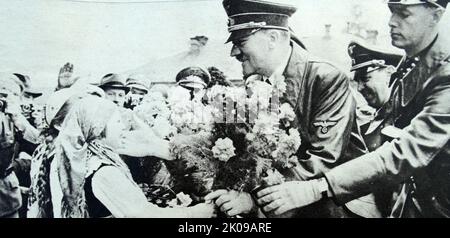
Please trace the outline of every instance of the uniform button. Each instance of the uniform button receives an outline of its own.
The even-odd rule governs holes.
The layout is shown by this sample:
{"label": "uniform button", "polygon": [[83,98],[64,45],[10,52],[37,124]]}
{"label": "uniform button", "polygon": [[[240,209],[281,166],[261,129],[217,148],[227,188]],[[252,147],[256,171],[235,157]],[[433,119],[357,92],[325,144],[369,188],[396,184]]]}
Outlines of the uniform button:
{"label": "uniform button", "polygon": [[415,67],[416,65],[417,64],[413,63],[412,62],[411,67]]}
{"label": "uniform button", "polygon": [[414,58],[415,61],[419,61],[419,58],[417,57]]}

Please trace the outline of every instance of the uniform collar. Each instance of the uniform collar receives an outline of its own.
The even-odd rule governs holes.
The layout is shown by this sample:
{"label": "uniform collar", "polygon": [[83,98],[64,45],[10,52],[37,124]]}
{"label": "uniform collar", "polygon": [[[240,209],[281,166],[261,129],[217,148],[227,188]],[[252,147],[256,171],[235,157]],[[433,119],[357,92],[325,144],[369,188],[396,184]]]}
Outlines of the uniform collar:
{"label": "uniform collar", "polygon": [[444,60],[449,56],[450,52],[450,46],[448,39],[441,35],[437,35],[433,41],[424,49],[418,53],[413,56],[408,57],[404,56],[400,63],[396,73],[393,74],[391,79],[390,86],[392,86],[395,82],[397,80],[404,77],[417,66],[422,65],[427,67],[430,72],[441,65]]}
{"label": "uniform collar", "polygon": [[288,65],[292,54],[293,49],[290,45],[288,53],[283,57],[283,61],[280,62],[282,62],[276,69],[268,79],[269,82],[273,85],[274,80],[279,77],[282,77],[284,72]]}
{"label": "uniform collar", "polygon": [[389,107],[389,105],[390,104],[386,103],[384,105],[375,112],[371,121],[369,125],[367,131],[366,129],[365,135],[371,134],[372,133],[378,128],[382,125],[387,117],[387,107]]}

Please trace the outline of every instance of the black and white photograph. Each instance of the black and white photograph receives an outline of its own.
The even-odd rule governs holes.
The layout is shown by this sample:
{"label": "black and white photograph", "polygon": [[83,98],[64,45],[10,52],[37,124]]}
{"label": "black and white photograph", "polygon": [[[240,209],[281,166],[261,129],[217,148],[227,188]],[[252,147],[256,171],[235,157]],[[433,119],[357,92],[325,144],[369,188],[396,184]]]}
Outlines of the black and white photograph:
{"label": "black and white photograph", "polygon": [[[224,232],[273,232],[275,224],[269,222],[277,218],[450,218],[450,26],[449,0],[9,0],[1,0],[0,5],[0,218],[185,218],[173,232],[212,234],[220,229]],[[233,219],[220,227],[189,224],[194,218]],[[251,223],[238,223],[248,219],[258,219]]]}

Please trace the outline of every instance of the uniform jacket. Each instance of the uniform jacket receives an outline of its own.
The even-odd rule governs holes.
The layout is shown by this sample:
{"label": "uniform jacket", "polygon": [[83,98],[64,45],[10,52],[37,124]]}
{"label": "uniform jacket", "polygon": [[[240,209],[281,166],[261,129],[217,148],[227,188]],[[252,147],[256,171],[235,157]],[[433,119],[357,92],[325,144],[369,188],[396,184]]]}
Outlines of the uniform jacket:
{"label": "uniform jacket", "polygon": [[356,128],[356,115],[355,111],[356,103],[349,89],[349,79],[344,73],[332,65],[324,61],[317,59],[310,55],[305,50],[294,44],[292,54],[287,67],[283,75],[287,84],[287,89],[285,94],[280,100],[288,103],[293,107],[296,114],[296,121],[293,123],[298,127],[302,140],[302,144],[297,155],[299,159],[299,166],[295,166],[294,177],[298,180],[307,180],[322,176],[323,173],[345,161],[346,157],[345,154],[349,143],[352,130]]}
{"label": "uniform jacket", "polygon": [[8,116],[0,112],[0,217],[11,215],[17,211],[22,205],[22,200],[19,186],[19,182],[15,173],[13,172],[12,163],[16,150],[17,152],[16,134],[14,130],[14,126]]}
{"label": "uniform jacket", "polygon": [[[293,127],[298,127],[302,141],[301,146],[297,154],[299,164],[293,168],[281,171],[288,180],[307,180],[320,177],[332,168],[346,161],[350,156],[349,148],[352,131],[356,131],[356,103],[349,89],[349,78],[340,70],[329,63],[314,57],[294,43],[292,53],[283,75],[287,86],[286,92],[280,100],[281,103],[289,103],[294,109],[296,116]],[[294,216],[311,217],[340,217],[345,216],[343,210],[335,205],[325,202],[293,212]]]}
{"label": "uniform jacket", "polygon": [[450,65],[448,58],[450,54],[450,45],[447,40],[439,36],[429,49],[419,56],[415,67],[398,76],[393,85],[385,131],[389,131],[394,140],[385,143],[379,148],[373,152],[351,161],[327,173],[326,176],[333,191],[337,202],[342,203],[376,190],[382,190],[391,184],[402,184],[400,195],[396,198],[392,217],[450,217],[450,148],[449,143],[450,129]]}

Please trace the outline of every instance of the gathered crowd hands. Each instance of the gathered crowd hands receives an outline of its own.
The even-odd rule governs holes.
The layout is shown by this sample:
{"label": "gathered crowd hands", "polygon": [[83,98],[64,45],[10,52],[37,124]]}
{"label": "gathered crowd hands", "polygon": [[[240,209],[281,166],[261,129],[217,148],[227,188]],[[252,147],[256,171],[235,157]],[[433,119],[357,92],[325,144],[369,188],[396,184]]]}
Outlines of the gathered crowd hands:
{"label": "gathered crowd hands", "polygon": [[[444,0],[389,1],[392,45],[405,51],[406,57],[359,41],[351,41],[347,52],[352,60],[350,71],[355,73],[353,79],[330,63],[313,58],[289,27],[288,20],[297,10],[293,6],[257,0],[224,0],[223,5],[230,20],[228,27],[232,56],[242,63],[243,85],[234,85],[218,67],[205,68],[194,66],[180,69],[172,84],[155,84],[146,75],[107,73],[98,84],[88,84],[73,76],[76,69],[71,63],[64,64],[58,75],[58,86],[41,107],[34,100],[43,95],[31,87],[29,76],[21,74],[0,73],[0,217],[57,218],[125,217],[164,218],[279,218],[306,217],[361,218],[450,217],[450,165],[449,160],[450,116],[450,48],[445,34],[439,34],[439,24],[448,2]],[[357,90],[367,103],[362,106],[356,100],[350,81],[357,85]],[[204,44],[207,36],[191,38]]]}

